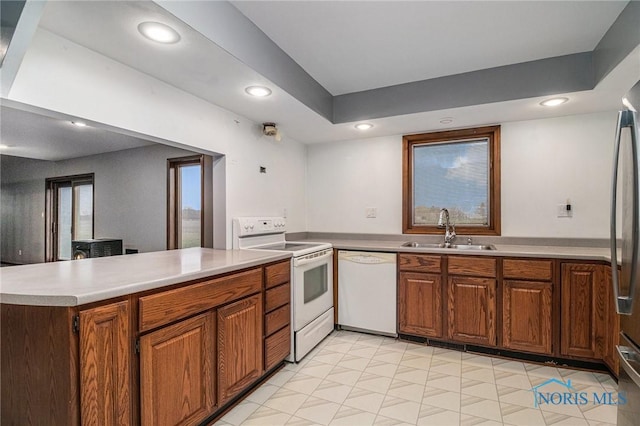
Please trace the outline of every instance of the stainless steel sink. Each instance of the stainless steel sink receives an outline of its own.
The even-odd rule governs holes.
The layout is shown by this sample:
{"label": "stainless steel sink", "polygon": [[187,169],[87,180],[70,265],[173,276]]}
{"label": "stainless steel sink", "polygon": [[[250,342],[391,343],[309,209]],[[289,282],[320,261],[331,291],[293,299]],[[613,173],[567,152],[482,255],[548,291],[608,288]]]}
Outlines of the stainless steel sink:
{"label": "stainless steel sink", "polygon": [[473,244],[459,245],[452,244],[447,247],[444,243],[426,243],[412,242],[408,242],[403,244],[402,243],[402,247],[421,248],[436,248],[456,250],[496,250],[494,245]]}
{"label": "stainless steel sink", "polygon": [[404,247],[421,248],[444,248],[445,244],[429,243],[408,242],[401,245]]}
{"label": "stainless steel sink", "polygon": [[451,245],[450,247],[451,249],[464,250],[496,250],[495,246],[493,245],[471,244],[473,245]]}

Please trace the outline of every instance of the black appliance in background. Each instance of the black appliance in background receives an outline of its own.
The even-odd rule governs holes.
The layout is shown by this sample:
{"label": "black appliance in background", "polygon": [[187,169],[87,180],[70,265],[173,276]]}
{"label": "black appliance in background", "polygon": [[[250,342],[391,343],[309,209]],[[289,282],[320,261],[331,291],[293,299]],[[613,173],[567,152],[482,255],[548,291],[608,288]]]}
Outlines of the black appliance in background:
{"label": "black appliance in background", "polygon": [[123,244],[121,239],[87,239],[85,240],[76,240],[72,241],[72,245],[73,259],[93,258],[117,255],[123,255]]}

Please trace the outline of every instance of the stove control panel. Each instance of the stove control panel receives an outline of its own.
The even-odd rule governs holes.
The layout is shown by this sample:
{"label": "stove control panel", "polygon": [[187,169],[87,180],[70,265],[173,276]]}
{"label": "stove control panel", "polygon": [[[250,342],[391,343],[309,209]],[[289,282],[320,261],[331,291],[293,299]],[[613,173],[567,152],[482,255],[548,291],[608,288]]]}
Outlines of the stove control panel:
{"label": "stove control panel", "polygon": [[280,234],[286,232],[286,219],[283,217],[240,217],[233,220],[233,227],[234,235],[241,238],[242,237],[257,235],[274,234]]}

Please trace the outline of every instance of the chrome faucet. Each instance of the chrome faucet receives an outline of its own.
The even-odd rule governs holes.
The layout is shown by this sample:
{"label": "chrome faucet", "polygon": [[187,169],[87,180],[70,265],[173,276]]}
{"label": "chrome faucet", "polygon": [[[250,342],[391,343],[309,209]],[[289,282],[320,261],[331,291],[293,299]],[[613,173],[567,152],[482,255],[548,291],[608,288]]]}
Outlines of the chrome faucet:
{"label": "chrome faucet", "polygon": [[455,225],[450,223],[450,218],[448,210],[446,208],[442,208],[440,212],[438,223],[438,227],[445,228],[445,232],[444,241],[445,247],[450,247],[451,243],[456,237],[455,229]]}

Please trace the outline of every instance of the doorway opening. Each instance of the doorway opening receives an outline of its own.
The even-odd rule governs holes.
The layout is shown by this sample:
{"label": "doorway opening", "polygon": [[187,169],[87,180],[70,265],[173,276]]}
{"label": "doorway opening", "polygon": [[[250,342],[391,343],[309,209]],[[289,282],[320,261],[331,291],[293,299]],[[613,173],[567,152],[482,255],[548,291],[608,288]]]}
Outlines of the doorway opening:
{"label": "doorway opening", "polygon": [[89,174],[50,178],[46,179],[46,215],[45,260],[49,262],[63,260],[69,260],[73,259],[72,246],[72,241],[82,239],[92,239],[94,234],[94,173]]}
{"label": "doorway opening", "polygon": [[212,157],[205,155],[168,159],[167,248],[174,249],[196,247],[213,247],[212,196]]}

